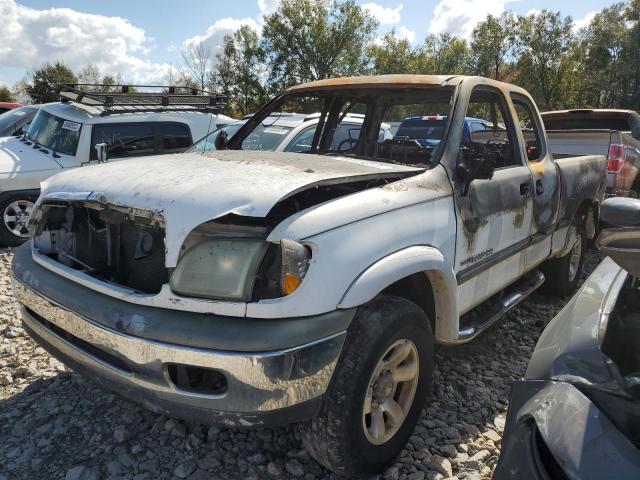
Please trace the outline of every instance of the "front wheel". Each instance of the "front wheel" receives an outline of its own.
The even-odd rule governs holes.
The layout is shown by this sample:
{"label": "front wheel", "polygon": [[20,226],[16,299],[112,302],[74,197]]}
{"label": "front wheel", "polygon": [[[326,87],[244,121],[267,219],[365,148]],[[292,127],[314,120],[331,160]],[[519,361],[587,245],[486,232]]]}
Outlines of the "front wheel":
{"label": "front wheel", "polygon": [[17,194],[0,202],[0,213],[2,216],[2,222],[0,225],[0,246],[17,246],[25,242],[29,238],[28,224],[29,218],[34,205],[33,198]]}
{"label": "front wheel", "polygon": [[304,447],[317,461],[336,473],[351,478],[365,478],[380,471],[394,460],[403,448],[416,424],[427,397],[431,393],[434,365],[433,335],[428,317],[418,306],[402,298],[383,295],[360,308],[351,326],[331,385],[324,397],[321,410],[315,418],[300,426]]}

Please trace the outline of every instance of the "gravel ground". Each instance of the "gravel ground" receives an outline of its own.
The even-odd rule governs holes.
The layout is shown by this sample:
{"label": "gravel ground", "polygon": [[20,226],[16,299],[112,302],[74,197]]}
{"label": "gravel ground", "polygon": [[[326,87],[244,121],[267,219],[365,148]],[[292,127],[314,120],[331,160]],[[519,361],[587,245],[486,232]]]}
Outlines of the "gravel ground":
{"label": "gravel ground", "polygon": [[[294,428],[264,429],[247,431],[212,428],[159,416],[113,394],[102,390],[67,369],[27,337],[21,327],[8,276],[11,253],[0,249],[0,480],[43,479],[81,480],[110,478],[133,479],[270,479],[303,478],[307,480],[337,478],[313,462],[301,447]],[[376,478],[383,480],[435,480],[447,478],[466,480],[490,478],[498,458],[511,381],[522,377],[543,323],[551,319],[564,305],[564,301],[536,293],[506,317],[503,321],[469,345],[438,349],[434,398],[426,407],[413,436],[396,463]],[[600,260],[598,253],[589,252],[584,273],[591,272]]]}

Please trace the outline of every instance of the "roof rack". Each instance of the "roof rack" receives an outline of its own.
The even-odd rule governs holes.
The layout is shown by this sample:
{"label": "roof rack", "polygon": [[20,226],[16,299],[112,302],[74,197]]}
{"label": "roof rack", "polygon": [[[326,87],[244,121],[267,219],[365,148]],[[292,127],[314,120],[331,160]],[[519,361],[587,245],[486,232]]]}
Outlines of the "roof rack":
{"label": "roof rack", "polygon": [[138,112],[195,111],[209,113],[219,113],[224,106],[224,96],[190,87],[178,86],[105,84],[61,84],[59,96],[62,102],[74,102],[93,107],[103,109],[101,116],[114,114]]}

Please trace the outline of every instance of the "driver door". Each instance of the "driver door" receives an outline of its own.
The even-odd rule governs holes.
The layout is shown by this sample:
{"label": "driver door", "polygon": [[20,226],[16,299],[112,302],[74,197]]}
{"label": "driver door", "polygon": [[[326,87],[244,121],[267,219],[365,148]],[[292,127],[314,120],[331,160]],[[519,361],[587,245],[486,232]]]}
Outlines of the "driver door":
{"label": "driver door", "polygon": [[467,158],[489,157],[494,161],[495,171],[491,180],[473,180],[465,196],[463,181],[457,177],[454,182],[456,195],[457,225],[455,269],[459,286],[460,314],[464,313],[506,287],[524,274],[524,250],[530,239],[532,224],[532,202],[533,182],[531,171],[523,159],[511,112],[506,99],[500,91],[484,87],[477,87],[471,94],[464,127],[467,134],[463,134],[459,155],[466,154]]}

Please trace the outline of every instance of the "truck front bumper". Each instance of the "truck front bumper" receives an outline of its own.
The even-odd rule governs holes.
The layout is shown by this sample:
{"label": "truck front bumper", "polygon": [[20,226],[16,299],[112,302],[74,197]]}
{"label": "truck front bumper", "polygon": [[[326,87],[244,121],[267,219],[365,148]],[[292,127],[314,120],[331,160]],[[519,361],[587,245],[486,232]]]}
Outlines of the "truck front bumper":
{"label": "truck front bumper", "polygon": [[[153,315],[164,315],[167,311],[156,307],[138,308],[139,336],[122,329],[124,309],[137,306],[102,295],[55,275],[55,289],[51,289],[52,273],[32,262],[27,245],[16,253],[12,270],[14,294],[21,307],[24,328],[35,340],[55,357],[90,379],[156,412],[203,423],[245,427],[282,425],[310,418],[317,412],[322,396],[330,382],[346,336],[346,328],[302,344],[276,350],[258,351],[234,351],[204,348],[158,340],[145,335],[145,325],[154,325]],[[173,311],[171,315],[175,330],[184,332],[198,314],[198,322],[209,321],[214,332],[221,320],[215,316]],[[215,387],[205,392],[199,389],[183,388],[185,371],[188,377],[215,372]],[[86,307],[66,305],[51,292],[63,292],[66,288],[86,290],[84,299],[77,301]],[[88,315],[89,304],[105,313],[97,320]],[[268,334],[270,321],[265,319],[263,336]],[[344,311],[348,318],[347,324],[354,312]],[[189,343],[202,343],[204,339],[200,338]],[[290,322],[306,322],[303,317]],[[183,381],[177,381],[176,376],[182,375]],[[325,323],[333,323],[334,315]],[[236,318],[239,323],[249,319]],[[166,336],[166,324],[162,332]]]}

